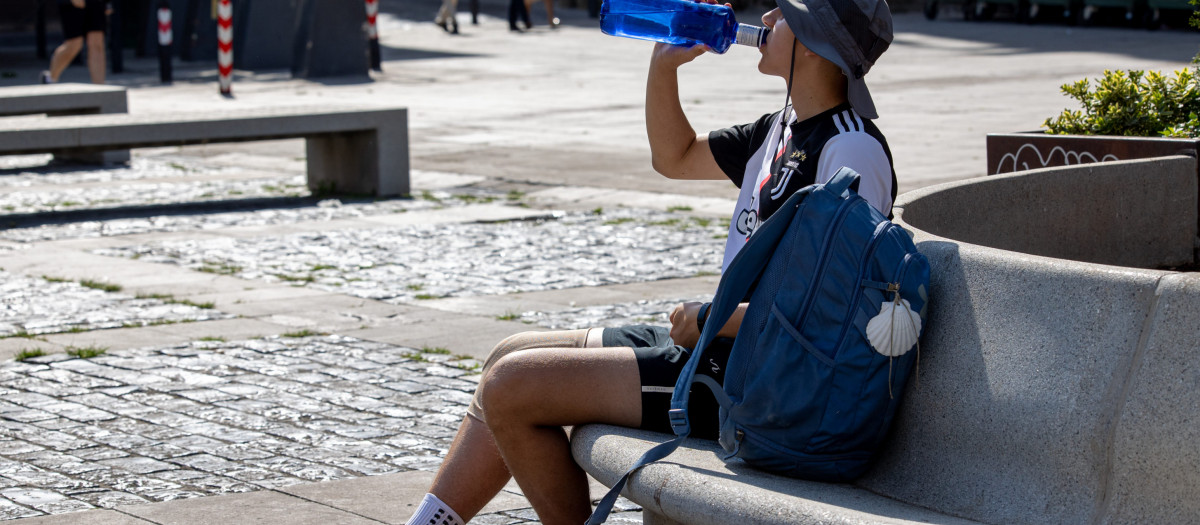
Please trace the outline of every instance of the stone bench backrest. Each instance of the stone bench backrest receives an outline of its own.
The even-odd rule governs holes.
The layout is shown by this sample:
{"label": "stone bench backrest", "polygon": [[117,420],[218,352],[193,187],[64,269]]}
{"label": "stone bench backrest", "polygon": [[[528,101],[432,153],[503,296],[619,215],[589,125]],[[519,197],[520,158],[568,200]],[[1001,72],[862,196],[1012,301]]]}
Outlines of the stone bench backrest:
{"label": "stone bench backrest", "polygon": [[923,343],[918,376],[911,382],[892,437],[877,466],[857,484],[883,495],[955,515],[992,523],[1196,522],[1200,516],[1200,365],[1200,274],[1118,267],[1035,256],[983,246],[988,244],[1086,260],[1111,260],[1146,266],[1190,256],[1196,234],[1196,160],[1188,157],[1168,158],[1050,169],[939,186],[906,194],[897,202],[897,221],[915,232],[918,245],[933,266],[930,318]]}

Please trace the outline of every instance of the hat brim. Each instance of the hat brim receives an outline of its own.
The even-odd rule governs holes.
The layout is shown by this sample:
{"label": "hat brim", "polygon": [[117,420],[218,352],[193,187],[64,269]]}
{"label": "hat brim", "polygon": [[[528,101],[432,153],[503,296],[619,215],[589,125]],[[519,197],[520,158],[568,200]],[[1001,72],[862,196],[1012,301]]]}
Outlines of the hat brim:
{"label": "hat brim", "polygon": [[860,116],[870,119],[878,118],[876,108],[863,77],[856,78],[854,73],[833,44],[833,38],[826,32],[825,25],[809,10],[808,6],[798,0],[776,0],[789,27],[795,36],[806,48],[838,66],[847,77],[847,97],[851,105]]}

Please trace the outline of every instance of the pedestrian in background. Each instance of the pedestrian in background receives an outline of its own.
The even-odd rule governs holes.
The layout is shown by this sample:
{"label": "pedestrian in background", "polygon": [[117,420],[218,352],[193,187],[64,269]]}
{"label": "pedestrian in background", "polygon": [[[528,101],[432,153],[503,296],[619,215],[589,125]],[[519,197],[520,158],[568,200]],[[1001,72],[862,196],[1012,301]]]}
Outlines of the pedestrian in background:
{"label": "pedestrian in background", "polygon": [[530,29],[532,26],[530,19],[529,12],[525,0],[510,0],[508,16],[510,30],[518,32],[523,31],[517,25],[517,18],[520,17],[524,23],[525,29]]}
{"label": "pedestrian in background", "polygon": [[[560,23],[560,20],[554,16],[554,0],[544,0],[545,9],[546,9],[548,23],[552,29],[557,29]],[[526,0],[526,9],[528,12],[532,12],[532,6],[537,0]]]}
{"label": "pedestrian in background", "polygon": [[[444,0],[441,7],[435,18],[435,23],[446,31],[455,34],[459,33],[458,25],[455,16],[458,0]],[[472,18],[472,25],[478,25],[479,0],[470,0],[469,7]]]}
{"label": "pedestrian in background", "polygon": [[105,80],[106,64],[104,37],[109,9],[106,4],[106,0],[59,0],[59,8],[64,42],[53,52],[49,69],[42,72],[40,79],[43,84],[54,83],[58,81],[62,73],[82,50],[85,39],[88,47],[87,65],[92,83],[103,84]]}

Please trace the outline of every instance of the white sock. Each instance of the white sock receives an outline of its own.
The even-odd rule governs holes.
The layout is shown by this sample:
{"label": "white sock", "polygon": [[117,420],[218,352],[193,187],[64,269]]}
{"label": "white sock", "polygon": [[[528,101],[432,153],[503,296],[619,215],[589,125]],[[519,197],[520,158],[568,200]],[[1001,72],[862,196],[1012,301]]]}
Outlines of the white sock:
{"label": "white sock", "polygon": [[464,522],[457,513],[433,494],[427,493],[421,502],[413,516],[406,523],[406,525],[464,525]]}

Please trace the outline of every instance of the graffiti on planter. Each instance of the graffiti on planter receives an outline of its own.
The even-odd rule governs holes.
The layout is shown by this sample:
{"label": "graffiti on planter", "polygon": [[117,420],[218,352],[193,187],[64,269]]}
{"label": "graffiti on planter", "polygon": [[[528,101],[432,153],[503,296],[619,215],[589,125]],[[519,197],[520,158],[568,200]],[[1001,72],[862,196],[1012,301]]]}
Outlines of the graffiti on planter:
{"label": "graffiti on planter", "polygon": [[1091,153],[1085,152],[1068,151],[1060,146],[1055,146],[1045,157],[1034,144],[1026,143],[1019,148],[1015,153],[1007,153],[1000,160],[994,173],[1002,173],[1020,171],[1044,167],[1080,164],[1119,160],[1114,154],[1108,154],[1099,159]]}

